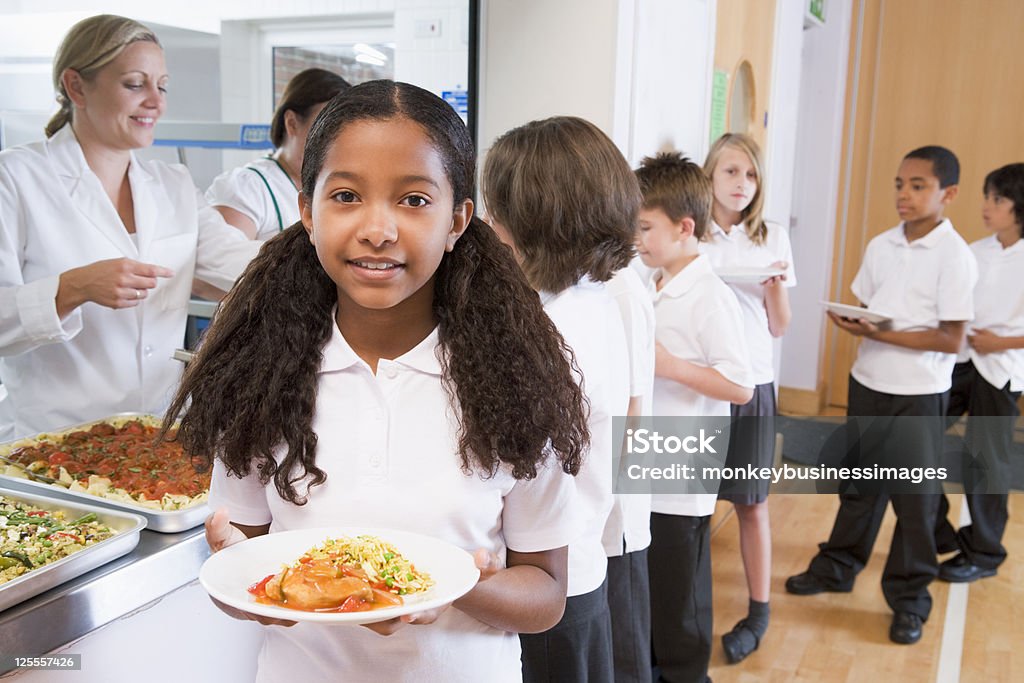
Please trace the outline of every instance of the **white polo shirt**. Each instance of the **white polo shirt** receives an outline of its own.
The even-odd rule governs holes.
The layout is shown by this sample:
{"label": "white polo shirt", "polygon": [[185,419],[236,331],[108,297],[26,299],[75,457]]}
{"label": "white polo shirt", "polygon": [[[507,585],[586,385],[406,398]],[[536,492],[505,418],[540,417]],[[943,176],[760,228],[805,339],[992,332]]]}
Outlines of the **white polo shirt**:
{"label": "white polo shirt", "polygon": [[[662,273],[656,271],[648,285],[653,298],[656,320],[656,339],[673,355],[701,366],[713,368],[727,379],[742,386],[753,387],[748,351],[744,337],[744,323],[737,298],[731,289],[714,274],[708,256],[700,255],[658,291],[656,285]],[[655,377],[653,416],[729,417],[731,403],[708,397],[680,383],[661,377]],[[705,516],[713,513],[717,496],[713,494],[653,494],[652,511],[660,513],[693,516]]]}
{"label": "white polo shirt", "polygon": [[[787,229],[777,223],[766,222],[767,232],[764,244],[756,244],[749,238],[744,224],[734,225],[727,234],[717,223],[712,221],[708,234],[699,244],[699,251],[708,256],[714,270],[731,267],[767,267],[779,261],[788,263],[784,287],[793,287],[797,283],[794,269],[792,249]],[[752,378],[756,386],[774,381],[773,340],[769,329],[765,298],[765,287],[759,283],[732,283],[728,285],[736,295],[742,311],[746,338],[751,357]]]}
{"label": "white polo shirt", "polygon": [[[996,235],[971,243],[970,248],[977,259],[979,278],[974,290],[975,315],[968,330],[987,329],[1000,336],[1024,336],[1024,240],[1019,240],[1008,248],[1003,248]],[[1009,381],[1011,391],[1024,391],[1024,349],[1014,349],[996,353],[980,354],[965,342],[957,361],[962,363],[969,358],[979,373],[989,384],[1001,390]]]}
{"label": "white polo shirt", "polygon": [[272,158],[260,158],[240,167],[228,170],[215,178],[204,195],[211,206],[224,206],[242,213],[257,225],[256,240],[266,241],[299,220],[298,191],[290,177]]}
{"label": "white polo shirt", "polygon": [[[908,243],[902,223],[869,241],[862,264],[851,286],[852,293],[871,310],[892,316],[891,330],[899,331],[938,328],[940,321],[970,321],[974,316],[972,294],[977,278],[977,265],[970,249],[947,219],[923,237]],[[956,354],[914,350],[862,337],[851,374],[858,382],[875,391],[895,395],[923,395],[941,393],[949,389]]]}
{"label": "white polo shirt", "polygon": [[[630,379],[629,397],[640,397],[640,416],[651,415],[654,373],[654,349],[655,317],[651,298],[643,281],[633,268],[620,269],[606,285],[607,290],[616,302],[623,324],[629,357]],[[617,494],[604,529],[603,544],[608,557],[622,556],[625,545],[625,552],[634,552],[648,547],[650,543],[650,494]]]}
{"label": "white polo shirt", "polygon": [[[360,525],[399,529],[438,537],[470,551],[483,547],[504,557],[507,547],[525,553],[563,547],[580,534],[572,482],[554,463],[532,481],[516,481],[505,466],[492,478],[463,474],[457,450],[457,416],[441,383],[436,330],[411,351],[392,361],[380,360],[376,376],[352,350],[335,325],[324,349],[313,428],[318,435],[317,464],[327,473],[327,482],[310,490],[307,504],[299,507],[281,499],[272,483],[264,488],[254,474],[244,479],[228,477],[221,462],[215,463],[210,504],[228,506],[232,521],[252,525],[271,523],[271,532],[334,525]],[[406,627],[386,638],[363,628],[302,624],[288,628],[268,627],[259,660],[259,681],[274,683],[287,680],[420,681],[521,681],[519,637],[484,624],[452,607],[433,625]]]}
{"label": "white polo shirt", "polygon": [[577,596],[596,590],[605,579],[607,566],[606,555],[602,540],[604,528],[613,504],[612,487],[613,440],[612,433],[612,417],[626,415],[629,396],[629,360],[624,331],[616,304],[602,283],[596,283],[586,279],[556,295],[540,292],[544,309],[572,350],[583,377],[583,391],[589,402],[588,424],[591,434],[591,446],[579,473],[573,480],[580,495],[577,505],[584,522],[581,531],[569,546],[568,596]]}

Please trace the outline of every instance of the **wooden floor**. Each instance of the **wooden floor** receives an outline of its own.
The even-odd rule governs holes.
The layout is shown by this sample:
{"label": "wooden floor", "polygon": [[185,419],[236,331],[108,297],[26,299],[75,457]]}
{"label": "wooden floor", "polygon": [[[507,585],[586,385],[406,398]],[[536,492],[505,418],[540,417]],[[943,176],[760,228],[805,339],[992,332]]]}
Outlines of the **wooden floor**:
{"label": "wooden floor", "polygon": [[[713,523],[712,550],[714,581],[715,648],[712,655],[710,675],[715,683],[775,681],[901,683],[936,682],[943,650],[943,633],[951,585],[938,581],[932,583],[933,611],[920,642],[911,646],[893,644],[887,637],[892,614],[882,596],[879,582],[896,518],[889,508],[871,560],[859,577],[852,593],[793,596],[784,591],[786,577],[805,570],[819,543],[827,537],[839,503],[835,495],[773,495],[769,499],[774,544],[771,626],[759,650],[739,665],[728,665],[721,649],[721,635],[746,613],[748,596],[739,552],[738,524],[729,504],[720,502]],[[1024,563],[1024,520],[1012,517],[1014,509],[1024,512],[1024,493],[1011,494],[1011,518],[1004,542],[1010,555],[997,576],[967,586],[967,606],[959,681],[1019,681],[1024,669]],[[962,495],[951,496],[951,520],[958,520]],[[944,647],[961,648],[960,639]],[[955,670],[943,680],[958,680]]]}

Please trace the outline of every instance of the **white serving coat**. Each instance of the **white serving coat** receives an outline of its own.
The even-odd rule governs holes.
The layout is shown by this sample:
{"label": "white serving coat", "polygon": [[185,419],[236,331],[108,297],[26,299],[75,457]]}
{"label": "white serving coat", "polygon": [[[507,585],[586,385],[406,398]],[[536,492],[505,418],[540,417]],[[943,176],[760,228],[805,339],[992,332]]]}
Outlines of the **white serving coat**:
{"label": "white serving coat", "polygon": [[[69,125],[47,140],[0,152],[0,379],[10,394],[0,405],[0,439],[24,436],[125,411],[162,413],[183,369],[170,355],[183,344],[187,310],[193,275],[228,290],[262,244],[250,241],[207,206],[184,166],[143,161],[132,155],[128,175],[134,203],[136,234],[130,236],[95,174],[90,169]],[[88,302],[61,320],[57,317],[55,299],[61,272],[120,256],[173,269],[175,277],[161,280],[138,307],[116,310]]]}

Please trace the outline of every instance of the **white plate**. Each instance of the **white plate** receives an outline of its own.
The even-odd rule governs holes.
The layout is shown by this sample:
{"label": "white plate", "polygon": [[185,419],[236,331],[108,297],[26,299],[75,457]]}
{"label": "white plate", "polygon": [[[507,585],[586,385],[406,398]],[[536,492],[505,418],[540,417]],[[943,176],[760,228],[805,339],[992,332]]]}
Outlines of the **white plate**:
{"label": "white plate", "polygon": [[[214,554],[202,565],[198,580],[211,597],[238,609],[267,617],[297,621],[337,624],[363,624],[377,622],[444,605],[465,594],[476,585],[479,575],[472,556],[464,550],[444,541],[424,535],[393,530],[356,527],[327,527],[266,534],[238,543]],[[360,612],[309,612],[258,603],[248,591],[249,587],[301,557],[306,551],[327,539],[361,534],[374,535],[391,544],[419,570],[428,573],[435,582],[434,586],[422,594],[403,597],[404,605]]]}
{"label": "white plate", "polygon": [[770,267],[725,267],[714,271],[724,282],[736,284],[760,283],[770,278],[782,275],[786,272],[784,268]]}
{"label": "white plate", "polygon": [[892,317],[886,314],[877,312],[861,307],[832,302],[822,301],[821,304],[829,310],[839,316],[854,319],[858,319],[862,318],[872,323],[881,323],[891,321]]}

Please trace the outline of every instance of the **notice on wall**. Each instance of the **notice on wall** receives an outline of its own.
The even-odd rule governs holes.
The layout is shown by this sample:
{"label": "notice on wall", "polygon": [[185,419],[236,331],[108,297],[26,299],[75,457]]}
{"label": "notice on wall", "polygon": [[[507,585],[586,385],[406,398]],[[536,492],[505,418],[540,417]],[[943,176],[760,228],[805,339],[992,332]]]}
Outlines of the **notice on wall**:
{"label": "notice on wall", "polygon": [[448,90],[442,91],[441,97],[460,115],[464,122],[468,120],[468,91],[464,90],[457,86],[456,90]]}
{"label": "notice on wall", "polygon": [[728,93],[728,74],[725,70],[714,69],[711,98],[710,125],[710,139],[712,143],[726,132],[727,101]]}

